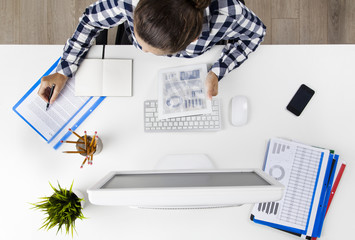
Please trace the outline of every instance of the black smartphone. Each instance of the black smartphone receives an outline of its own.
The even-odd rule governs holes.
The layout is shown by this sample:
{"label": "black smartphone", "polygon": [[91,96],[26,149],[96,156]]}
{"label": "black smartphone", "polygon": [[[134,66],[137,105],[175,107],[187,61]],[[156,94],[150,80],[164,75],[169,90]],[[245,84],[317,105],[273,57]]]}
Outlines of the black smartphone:
{"label": "black smartphone", "polygon": [[304,84],[302,84],[297,91],[289,103],[286,108],[291,112],[297,116],[301,116],[300,115],[308,103],[311,99],[315,92],[315,91],[310,88]]}

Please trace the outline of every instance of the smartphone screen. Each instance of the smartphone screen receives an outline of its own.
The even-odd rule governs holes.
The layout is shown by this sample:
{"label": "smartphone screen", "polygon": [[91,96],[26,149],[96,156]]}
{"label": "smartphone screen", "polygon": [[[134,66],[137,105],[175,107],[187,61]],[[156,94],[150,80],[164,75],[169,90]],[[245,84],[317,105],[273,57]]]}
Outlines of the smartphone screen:
{"label": "smartphone screen", "polygon": [[304,84],[302,84],[293,97],[290,102],[287,106],[287,110],[288,110],[297,116],[301,116],[300,115],[314,94],[316,92]]}

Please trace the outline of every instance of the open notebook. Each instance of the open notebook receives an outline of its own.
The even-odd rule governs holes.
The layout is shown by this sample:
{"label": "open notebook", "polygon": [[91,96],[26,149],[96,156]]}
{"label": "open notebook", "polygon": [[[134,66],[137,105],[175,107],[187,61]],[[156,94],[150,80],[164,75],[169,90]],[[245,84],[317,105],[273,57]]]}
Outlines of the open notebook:
{"label": "open notebook", "polygon": [[75,95],[78,96],[132,96],[132,59],[85,59],[82,63],[80,67],[75,75]]}

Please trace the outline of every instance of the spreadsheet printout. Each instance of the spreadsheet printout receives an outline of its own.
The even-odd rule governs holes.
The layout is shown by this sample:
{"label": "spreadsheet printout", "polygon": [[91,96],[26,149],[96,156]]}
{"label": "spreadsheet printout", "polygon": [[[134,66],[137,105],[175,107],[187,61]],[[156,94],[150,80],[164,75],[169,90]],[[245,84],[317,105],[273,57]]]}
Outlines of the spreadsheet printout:
{"label": "spreadsheet printout", "polygon": [[[322,149],[282,139],[275,138],[270,140],[265,162],[264,171],[286,186],[285,187],[285,193],[282,199],[276,202],[255,204],[252,214],[259,220],[299,229],[306,230],[309,222],[314,222],[317,210],[317,204],[311,204],[314,202],[318,202],[319,200],[326,167],[327,161],[329,157],[329,150]],[[312,223],[309,228],[314,228]]]}

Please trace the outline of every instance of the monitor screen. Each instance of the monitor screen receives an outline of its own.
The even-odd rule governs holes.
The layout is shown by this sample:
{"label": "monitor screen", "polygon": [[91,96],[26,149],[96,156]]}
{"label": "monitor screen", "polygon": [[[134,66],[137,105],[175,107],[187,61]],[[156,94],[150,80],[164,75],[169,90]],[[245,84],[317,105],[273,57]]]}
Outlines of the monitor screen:
{"label": "monitor screen", "polygon": [[250,203],[274,201],[280,199],[283,193],[283,186],[274,179],[259,169],[239,169],[217,170],[194,170],[132,171],[111,172],[101,179],[95,185],[88,189],[88,196],[91,203],[101,205],[129,206],[149,208],[199,208],[229,206],[233,206]]}
{"label": "monitor screen", "polygon": [[270,184],[257,174],[254,172],[218,172],[198,173],[162,173],[158,174],[154,173],[148,174],[116,174],[107,182],[100,189],[134,188],[173,188],[206,187],[218,187],[241,186],[269,186]]}

